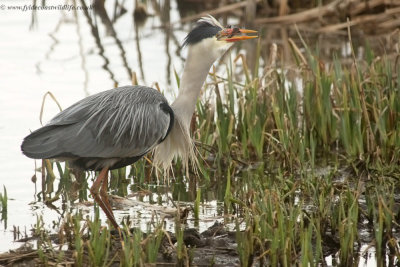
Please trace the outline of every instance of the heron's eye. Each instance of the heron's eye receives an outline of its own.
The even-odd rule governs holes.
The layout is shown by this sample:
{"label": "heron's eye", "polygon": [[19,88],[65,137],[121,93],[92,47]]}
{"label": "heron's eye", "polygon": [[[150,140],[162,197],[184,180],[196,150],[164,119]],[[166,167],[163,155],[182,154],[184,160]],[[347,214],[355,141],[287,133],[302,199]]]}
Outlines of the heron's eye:
{"label": "heron's eye", "polygon": [[240,33],[240,29],[238,27],[234,27],[232,31],[232,35]]}

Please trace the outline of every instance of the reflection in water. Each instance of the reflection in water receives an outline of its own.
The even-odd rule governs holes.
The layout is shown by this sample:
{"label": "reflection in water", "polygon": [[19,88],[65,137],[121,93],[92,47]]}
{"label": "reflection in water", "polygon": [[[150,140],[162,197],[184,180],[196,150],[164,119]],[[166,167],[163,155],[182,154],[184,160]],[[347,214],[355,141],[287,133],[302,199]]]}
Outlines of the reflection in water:
{"label": "reflection in water", "polygon": [[103,69],[110,74],[110,79],[115,83],[113,84],[118,84],[118,83],[113,72],[110,70],[109,65],[110,61],[109,60],[105,55],[104,53],[105,51],[100,39],[98,30],[97,26],[95,26],[91,18],[87,9],[87,7],[84,0],[80,1],[84,8],[83,11],[89,25],[91,29],[91,32],[94,38],[95,38],[95,42],[99,49],[99,56],[100,56],[104,59],[104,63],[102,66]]}
{"label": "reflection in water", "polygon": [[[83,40],[81,32],[81,28],[80,24],[79,17],[76,10],[74,10],[74,15],[76,23],[76,28],[78,39],[79,48],[79,52],[81,59],[81,67],[84,74],[83,91],[84,89],[85,95],[86,96],[90,95],[89,94],[88,87],[88,71],[86,65],[86,56],[84,52],[83,44]],[[76,5],[76,0],[73,0],[73,3],[75,7]]]}
{"label": "reflection in water", "polygon": [[134,21],[137,26],[142,27],[143,27],[148,16],[149,16],[147,10],[146,1],[141,1],[135,0],[135,5],[133,15]]}
{"label": "reflection in water", "polygon": [[[37,13],[35,9],[33,9],[31,15],[31,22],[29,26],[29,30],[33,30],[37,24]],[[33,0],[32,3],[32,5],[36,5],[37,4],[37,0]]]}
{"label": "reflection in water", "polygon": [[[169,49],[170,38],[171,32],[171,28],[169,27],[163,27],[163,30],[165,34],[165,52],[167,57],[167,61],[166,70],[167,70],[166,75],[166,79],[169,85],[170,83],[171,85],[171,61],[172,61]],[[170,11],[171,7],[170,4],[170,0],[165,0],[164,2],[164,6],[163,6],[159,9],[162,11],[160,15],[161,21],[163,25],[169,25],[170,23]]]}
{"label": "reflection in water", "polygon": [[113,25],[104,6],[104,0],[96,0],[94,4],[94,6],[95,14],[99,15],[101,19],[107,30],[107,33],[111,35],[115,41],[116,44],[120,51],[120,55],[124,66],[127,72],[129,78],[132,74],[132,71],[128,64],[126,57],[126,53],[124,48],[119,38],[118,37]]}
{"label": "reflection in water", "polygon": [[[140,71],[141,77],[143,82],[146,84],[146,80],[143,68],[142,56],[140,47],[140,43],[139,28],[142,23],[138,23],[138,21],[139,20],[134,20],[135,39],[135,43],[138,57],[138,64]],[[135,17],[133,18],[135,19]]]}
{"label": "reflection in water", "polygon": [[[59,31],[60,27],[65,20],[65,18],[64,13],[63,15],[58,21],[53,31],[49,33],[49,36],[53,42],[50,46],[47,53],[45,54],[45,58],[46,60],[50,60],[51,55],[55,50],[56,46],[59,44],[59,40],[56,37],[57,32]],[[37,65],[39,72],[40,70],[40,64],[42,63],[38,63]]]}
{"label": "reflection in water", "polygon": [[[165,51],[169,62],[172,60],[169,49],[169,43],[172,38],[173,43],[176,48],[175,52],[175,56],[179,58],[183,61],[185,61],[181,54],[181,43],[175,35],[172,27],[172,23],[170,17],[170,13],[171,5],[170,0],[166,1],[163,8],[160,6],[156,0],[152,0],[152,5],[157,15],[161,18],[162,24],[160,27],[164,32],[165,36],[165,45],[168,46]],[[172,64],[168,63],[166,72],[170,74],[171,73],[170,69]],[[171,74],[167,79],[169,85],[171,80]],[[178,10],[180,10],[178,4]]]}
{"label": "reflection in water", "polygon": [[127,14],[127,10],[123,5],[125,1],[124,0],[122,4],[120,4],[118,0],[116,0],[114,6],[114,10],[112,22],[114,25],[120,17],[121,18],[126,12]]}

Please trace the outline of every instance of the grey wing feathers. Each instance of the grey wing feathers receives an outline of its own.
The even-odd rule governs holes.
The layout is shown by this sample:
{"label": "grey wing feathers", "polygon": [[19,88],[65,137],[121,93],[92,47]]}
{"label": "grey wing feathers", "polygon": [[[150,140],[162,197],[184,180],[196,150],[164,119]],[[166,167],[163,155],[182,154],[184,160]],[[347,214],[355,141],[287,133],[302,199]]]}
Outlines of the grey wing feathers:
{"label": "grey wing feathers", "polygon": [[166,137],[174,114],[170,114],[161,107],[168,103],[163,95],[156,90],[151,88],[138,86],[126,86],[105,91],[85,98],[56,115],[47,125],[35,131],[25,138],[21,147],[25,155],[34,158],[69,158],[80,157],[117,158],[141,156],[146,153]]}

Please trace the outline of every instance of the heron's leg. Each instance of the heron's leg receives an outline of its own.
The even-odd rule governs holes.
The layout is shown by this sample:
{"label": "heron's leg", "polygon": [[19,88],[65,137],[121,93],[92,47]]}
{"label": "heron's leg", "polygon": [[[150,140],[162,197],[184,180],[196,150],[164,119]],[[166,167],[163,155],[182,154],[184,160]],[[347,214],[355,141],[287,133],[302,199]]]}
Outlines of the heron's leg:
{"label": "heron's leg", "polygon": [[90,189],[90,191],[94,199],[99,205],[105,213],[107,217],[116,229],[119,229],[119,227],[115,220],[114,216],[111,210],[107,207],[103,201],[99,196],[99,190],[101,185],[102,185],[104,178],[108,176],[108,168],[103,168],[100,172]]}
{"label": "heron's leg", "polygon": [[108,171],[106,175],[107,176],[105,176],[100,189],[100,195],[101,199],[109,211],[111,211],[111,213],[114,217],[113,213],[112,208],[109,201],[108,196],[107,189],[108,191]]}

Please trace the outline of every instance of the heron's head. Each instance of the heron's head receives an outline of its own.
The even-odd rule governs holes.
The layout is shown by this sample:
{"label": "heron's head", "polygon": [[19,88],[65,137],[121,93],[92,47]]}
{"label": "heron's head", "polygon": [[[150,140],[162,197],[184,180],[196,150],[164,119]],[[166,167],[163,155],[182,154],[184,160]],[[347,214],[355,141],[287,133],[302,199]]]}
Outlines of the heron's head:
{"label": "heron's head", "polygon": [[210,14],[208,17],[204,17],[199,20],[196,25],[188,34],[185,39],[183,46],[187,46],[194,49],[200,53],[204,53],[210,55],[214,55],[216,59],[236,42],[249,39],[257,38],[258,36],[255,35],[251,36],[244,35],[250,33],[257,33],[257,31],[249,30],[230,26],[224,27],[213,17]]}

